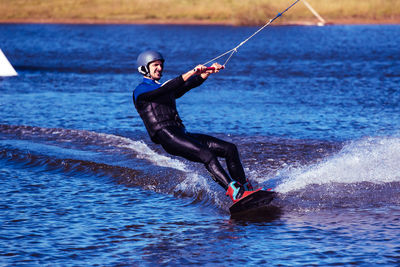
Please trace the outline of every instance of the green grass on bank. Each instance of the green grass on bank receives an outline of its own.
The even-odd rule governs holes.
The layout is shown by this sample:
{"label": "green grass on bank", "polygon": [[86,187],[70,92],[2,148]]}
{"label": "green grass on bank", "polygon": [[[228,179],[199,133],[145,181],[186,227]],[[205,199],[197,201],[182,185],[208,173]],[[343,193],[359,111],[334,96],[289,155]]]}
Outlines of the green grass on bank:
{"label": "green grass on bank", "polygon": [[[16,21],[20,20],[35,21],[65,21],[120,22],[144,22],[148,21],[173,22],[186,22],[193,23],[198,22],[225,23],[237,25],[250,24],[262,24],[289,6],[295,0],[158,0],[0,0],[0,21]],[[361,21],[400,21],[400,0],[307,0],[320,14],[328,22],[352,20]],[[280,19],[279,23],[287,23],[295,21],[311,21],[316,20],[312,13],[307,9],[303,3],[299,2]]]}

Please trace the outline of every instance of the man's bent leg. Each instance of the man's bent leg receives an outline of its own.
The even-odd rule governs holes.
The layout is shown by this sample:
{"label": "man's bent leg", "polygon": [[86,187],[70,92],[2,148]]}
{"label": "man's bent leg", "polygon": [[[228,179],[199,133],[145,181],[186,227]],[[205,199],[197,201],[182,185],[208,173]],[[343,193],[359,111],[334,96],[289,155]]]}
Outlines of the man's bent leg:
{"label": "man's bent leg", "polygon": [[209,162],[205,163],[206,169],[210,172],[213,179],[215,181],[220,185],[226,190],[228,189],[228,186],[231,181],[232,183],[232,180],[225,171],[218,160],[214,155]]}
{"label": "man's bent leg", "polygon": [[192,161],[205,163],[206,168],[211,174],[213,179],[219,184],[226,190],[229,184],[232,180],[223,168],[219,162],[216,156],[213,151],[203,144],[196,139],[191,136],[186,134],[183,129],[176,127],[167,127],[157,132],[157,139],[163,147],[165,151],[173,155],[180,156]]}
{"label": "man's bent leg", "polygon": [[202,134],[189,134],[192,136],[210,149],[216,156],[225,158],[227,166],[229,173],[233,179],[244,185],[247,181],[243,167],[241,163],[239,153],[236,145],[214,137]]}

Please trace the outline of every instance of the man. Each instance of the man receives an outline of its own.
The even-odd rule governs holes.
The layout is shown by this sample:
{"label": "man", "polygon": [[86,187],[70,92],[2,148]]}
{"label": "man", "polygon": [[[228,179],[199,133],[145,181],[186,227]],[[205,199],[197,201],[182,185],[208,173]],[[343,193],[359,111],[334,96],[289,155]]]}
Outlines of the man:
{"label": "man", "polygon": [[[214,180],[224,188],[234,203],[248,195],[253,188],[246,178],[239,156],[238,150],[234,144],[207,135],[191,133],[187,132],[180,118],[176,108],[176,99],[182,96],[190,90],[202,84],[211,74],[218,72],[224,67],[217,63],[213,64],[211,69],[199,64],[196,68],[162,84],[158,81],[161,79],[164,66],[164,59],[160,53],[155,51],[145,51],[139,55],[137,59],[138,71],[144,75],[143,81],[133,90],[133,98],[134,104],[153,142],[162,146],[170,154],[183,157],[191,161],[203,163],[212,176]],[[217,158],[218,157],[225,158],[229,174],[224,170]]]}

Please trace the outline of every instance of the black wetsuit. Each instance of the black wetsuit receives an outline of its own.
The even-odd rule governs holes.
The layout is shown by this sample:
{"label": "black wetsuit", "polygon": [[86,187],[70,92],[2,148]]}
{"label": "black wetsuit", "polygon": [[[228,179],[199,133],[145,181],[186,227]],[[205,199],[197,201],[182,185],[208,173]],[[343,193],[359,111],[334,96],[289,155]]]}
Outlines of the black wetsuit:
{"label": "black wetsuit", "polygon": [[[204,80],[201,76],[195,75],[185,82],[181,76],[168,81],[162,85],[154,80],[145,77],[142,83],[137,86],[133,92],[133,100],[136,108],[141,117],[150,136],[153,142],[160,144],[169,153],[173,155],[180,156],[192,161],[204,163],[207,169],[211,174],[214,180],[226,189],[232,180],[238,181],[243,185],[246,181],[245,174],[240,160],[238,151],[235,145],[208,135],[200,134],[188,133],[185,128],[180,118],[176,108],[176,99],[182,96],[191,89],[202,84]],[[225,158],[230,177],[225,171],[216,157]]]}

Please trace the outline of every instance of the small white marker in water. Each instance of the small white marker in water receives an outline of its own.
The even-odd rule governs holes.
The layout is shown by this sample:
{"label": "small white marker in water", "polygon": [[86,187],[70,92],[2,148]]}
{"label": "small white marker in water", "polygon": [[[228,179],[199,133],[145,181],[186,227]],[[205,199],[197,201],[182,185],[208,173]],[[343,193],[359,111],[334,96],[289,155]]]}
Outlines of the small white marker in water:
{"label": "small white marker in water", "polygon": [[4,54],[0,48],[0,76],[15,76],[19,75],[17,73]]}

